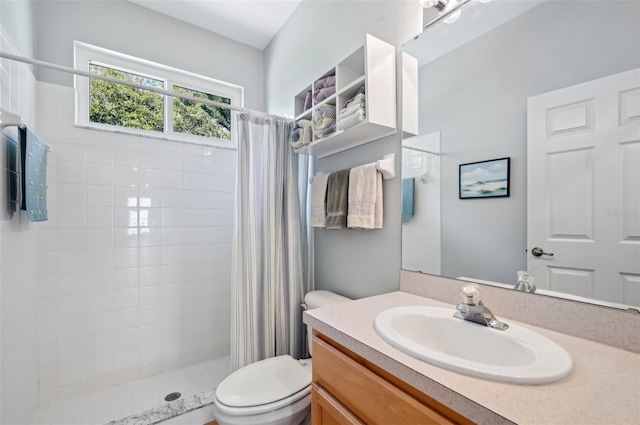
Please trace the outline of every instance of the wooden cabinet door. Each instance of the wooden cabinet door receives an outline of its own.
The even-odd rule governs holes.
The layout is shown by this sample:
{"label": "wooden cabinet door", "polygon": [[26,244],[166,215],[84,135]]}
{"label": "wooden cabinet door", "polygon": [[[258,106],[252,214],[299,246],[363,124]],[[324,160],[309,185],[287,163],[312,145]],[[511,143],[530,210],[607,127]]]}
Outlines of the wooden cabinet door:
{"label": "wooden cabinet door", "polygon": [[[362,423],[369,425],[452,425],[456,422],[448,418],[421,402],[364,366],[355,361],[315,335],[313,341],[313,384],[337,399],[342,406]],[[340,424],[349,424],[354,422],[336,422]],[[314,422],[313,425],[317,425],[326,422]]]}
{"label": "wooden cabinet door", "polygon": [[312,385],[312,425],[366,425],[361,421],[346,408],[337,400],[330,395],[326,390],[314,383]]}

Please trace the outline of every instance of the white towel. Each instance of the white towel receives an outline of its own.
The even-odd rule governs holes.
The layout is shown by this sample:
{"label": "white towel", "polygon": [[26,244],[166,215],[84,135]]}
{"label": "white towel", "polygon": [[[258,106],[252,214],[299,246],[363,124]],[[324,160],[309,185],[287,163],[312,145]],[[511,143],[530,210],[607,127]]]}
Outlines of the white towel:
{"label": "white towel", "polygon": [[312,134],[312,122],[309,120],[300,120],[298,123],[301,125],[303,130],[300,139],[300,143],[301,141],[302,145],[307,145],[311,143],[312,139],[311,132]]}
{"label": "white towel", "polygon": [[355,113],[359,112],[360,113],[365,114],[366,110],[366,107],[364,103],[357,103],[346,109],[343,109],[338,116],[338,119],[344,119]]}
{"label": "white towel", "polygon": [[348,101],[346,103],[344,107],[339,113],[343,113],[347,109],[355,104],[362,103],[364,103],[366,100],[364,93],[358,93],[358,94]]}
{"label": "white towel", "polygon": [[325,118],[320,122],[314,123],[313,129],[313,133],[316,139],[318,139],[323,137],[323,132],[334,124],[336,120],[331,118]]}
{"label": "white towel", "polygon": [[326,200],[327,182],[329,175],[321,173],[315,176],[312,181],[311,210],[311,223],[312,227],[326,227],[327,221]]}
{"label": "white towel", "polygon": [[356,228],[367,229],[382,228],[383,208],[382,181],[382,175],[377,171],[375,163],[371,163],[351,169],[349,176],[348,209],[347,224],[349,228]]}
{"label": "white towel", "polygon": [[383,226],[383,176],[381,172],[376,172],[376,199],[374,217],[374,229],[381,229]]}
{"label": "white towel", "polygon": [[352,114],[347,117],[342,119],[338,119],[337,124],[337,130],[345,130],[362,122],[365,118],[365,114],[362,110],[358,110],[358,111]]}

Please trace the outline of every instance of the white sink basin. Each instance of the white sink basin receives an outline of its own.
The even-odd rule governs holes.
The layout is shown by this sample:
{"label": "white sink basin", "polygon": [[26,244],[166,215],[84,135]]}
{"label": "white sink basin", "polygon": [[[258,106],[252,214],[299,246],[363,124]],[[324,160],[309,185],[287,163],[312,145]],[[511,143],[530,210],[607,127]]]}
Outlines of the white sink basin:
{"label": "white sink basin", "polygon": [[389,309],[379,314],[375,320],[375,330],[389,344],[402,351],[428,363],[466,375],[495,381],[518,384],[547,384],[563,379],[571,373],[573,365],[571,357],[561,346],[539,334],[520,326],[509,323],[509,328],[503,331],[491,328],[453,317],[455,309],[421,306],[406,306]]}

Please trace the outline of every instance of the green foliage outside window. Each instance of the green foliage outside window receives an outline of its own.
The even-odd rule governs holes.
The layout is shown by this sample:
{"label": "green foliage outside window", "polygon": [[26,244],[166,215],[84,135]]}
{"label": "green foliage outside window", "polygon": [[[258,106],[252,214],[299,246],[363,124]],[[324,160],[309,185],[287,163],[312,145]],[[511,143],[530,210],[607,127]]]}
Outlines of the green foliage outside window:
{"label": "green foliage outside window", "polygon": [[[90,122],[105,124],[151,131],[164,132],[164,95],[96,79],[90,79]],[[192,101],[173,97],[173,131],[201,136],[230,140],[231,124],[231,115],[229,109],[215,107]],[[164,89],[165,85],[164,81],[97,65],[89,64],[90,72],[151,87]],[[223,103],[230,104],[230,99],[177,86],[172,86],[175,92]]]}
{"label": "green foliage outside window", "polygon": [[[179,98],[173,98],[173,112],[174,116],[173,131],[192,134],[207,137],[213,137],[228,140],[230,140],[231,122],[230,110],[225,108],[220,108]],[[230,99],[193,90],[177,86],[172,86],[175,92],[222,103],[230,104]]]}
{"label": "green foliage outside window", "polygon": [[[90,79],[90,122],[161,132],[164,130],[164,96],[159,94],[97,79]],[[90,72],[157,88],[164,88],[164,82],[138,75],[96,65],[90,64]]]}

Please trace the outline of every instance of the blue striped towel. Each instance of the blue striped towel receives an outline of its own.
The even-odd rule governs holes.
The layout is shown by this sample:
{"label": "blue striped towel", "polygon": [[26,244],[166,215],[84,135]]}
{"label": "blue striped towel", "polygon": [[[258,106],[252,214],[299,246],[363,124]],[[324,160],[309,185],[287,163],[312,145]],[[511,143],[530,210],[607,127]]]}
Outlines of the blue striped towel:
{"label": "blue striped towel", "polygon": [[26,210],[27,216],[33,222],[45,221],[48,219],[47,204],[47,146],[32,130],[27,127],[20,130],[21,154],[23,176],[22,187],[22,202],[21,209]]}

